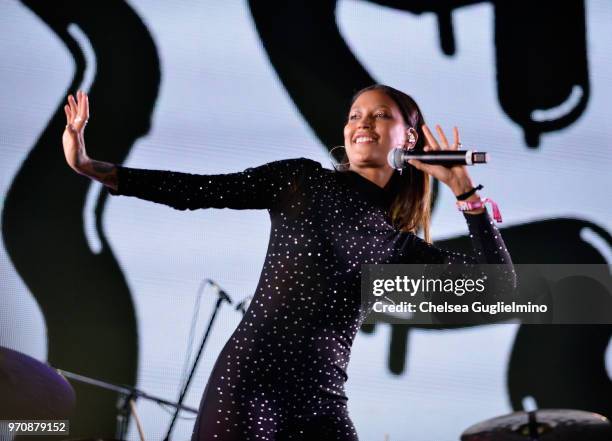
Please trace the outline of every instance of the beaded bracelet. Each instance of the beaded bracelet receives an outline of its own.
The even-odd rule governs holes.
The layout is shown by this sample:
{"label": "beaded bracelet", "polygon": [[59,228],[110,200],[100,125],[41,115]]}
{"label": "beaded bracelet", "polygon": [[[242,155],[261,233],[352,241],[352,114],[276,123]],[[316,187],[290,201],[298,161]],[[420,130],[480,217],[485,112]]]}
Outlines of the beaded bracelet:
{"label": "beaded bracelet", "polygon": [[486,203],[490,203],[493,211],[493,217],[498,223],[502,223],[502,218],[501,213],[497,204],[491,198],[485,198],[480,200],[474,201],[457,201],[457,206],[460,211],[469,211],[484,208]]}

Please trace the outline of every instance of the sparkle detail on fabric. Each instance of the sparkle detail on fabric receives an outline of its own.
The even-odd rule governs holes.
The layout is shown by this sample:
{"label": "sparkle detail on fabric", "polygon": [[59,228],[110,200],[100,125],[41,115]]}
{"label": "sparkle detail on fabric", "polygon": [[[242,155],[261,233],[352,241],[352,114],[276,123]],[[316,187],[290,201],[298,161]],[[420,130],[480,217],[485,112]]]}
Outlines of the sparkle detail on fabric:
{"label": "sparkle detail on fabric", "polygon": [[358,438],[348,413],[344,387],[352,342],[365,317],[360,308],[360,264],[413,263],[486,263],[507,264],[507,270],[500,273],[499,285],[513,285],[515,276],[510,258],[500,234],[487,213],[465,216],[474,250],[473,256],[442,250],[412,234],[395,229],[388,214],[394,187],[400,179],[395,175],[385,189],[352,171],[340,172],[324,169],[316,161],[300,158],[273,162],[237,173],[214,175],[200,175],[168,171],[118,167],[118,189],[109,193],[132,196],[167,205],[179,210],[207,208],[268,209],[271,220],[271,231],[265,263],[250,307],[219,355],[204,392],[191,441],[234,440],[335,440],[354,441]]}

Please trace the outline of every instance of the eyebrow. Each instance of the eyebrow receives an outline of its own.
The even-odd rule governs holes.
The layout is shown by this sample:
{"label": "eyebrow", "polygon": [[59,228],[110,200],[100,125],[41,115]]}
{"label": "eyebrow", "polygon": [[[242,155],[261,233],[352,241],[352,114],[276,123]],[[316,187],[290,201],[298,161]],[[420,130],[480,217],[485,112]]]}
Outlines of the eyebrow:
{"label": "eyebrow", "polygon": [[[383,107],[389,110],[391,110],[391,108],[389,106],[382,104],[377,106],[376,105],[375,110],[376,110]],[[352,112],[359,109],[359,108],[354,107],[350,109],[350,112]]]}

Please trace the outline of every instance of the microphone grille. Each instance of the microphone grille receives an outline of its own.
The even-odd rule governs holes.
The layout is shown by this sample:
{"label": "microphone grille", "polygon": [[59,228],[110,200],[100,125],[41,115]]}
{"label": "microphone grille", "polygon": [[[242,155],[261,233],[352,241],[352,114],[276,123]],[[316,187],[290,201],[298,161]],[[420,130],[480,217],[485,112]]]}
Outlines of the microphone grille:
{"label": "microphone grille", "polygon": [[403,159],[402,161],[403,152],[403,148],[396,147],[389,151],[387,158],[387,161],[390,167],[397,170],[400,170],[404,168]]}
{"label": "microphone grille", "polygon": [[473,164],[484,164],[488,162],[489,158],[489,154],[486,152],[473,152],[472,158]]}

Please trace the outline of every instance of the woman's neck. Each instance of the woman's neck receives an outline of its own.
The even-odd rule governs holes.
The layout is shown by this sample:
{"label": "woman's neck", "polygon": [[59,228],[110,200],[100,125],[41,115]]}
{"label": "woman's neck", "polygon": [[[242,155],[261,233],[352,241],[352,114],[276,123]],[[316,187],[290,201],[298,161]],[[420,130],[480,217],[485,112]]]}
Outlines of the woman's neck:
{"label": "woman's neck", "polygon": [[355,172],[382,188],[384,188],[387,184],[391,178],[394,170],[389,167],[355,167],[351,165],[349,169],[354,172]]}

